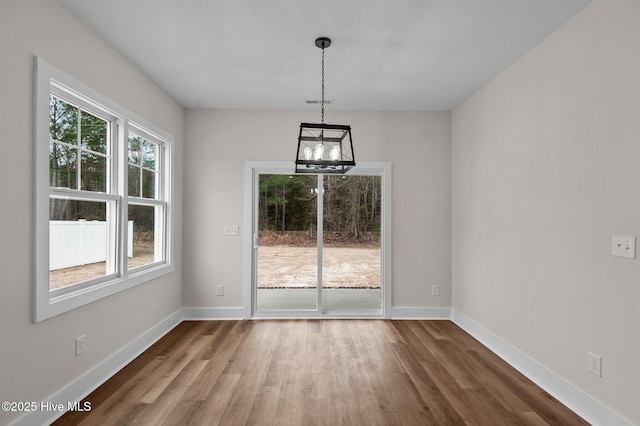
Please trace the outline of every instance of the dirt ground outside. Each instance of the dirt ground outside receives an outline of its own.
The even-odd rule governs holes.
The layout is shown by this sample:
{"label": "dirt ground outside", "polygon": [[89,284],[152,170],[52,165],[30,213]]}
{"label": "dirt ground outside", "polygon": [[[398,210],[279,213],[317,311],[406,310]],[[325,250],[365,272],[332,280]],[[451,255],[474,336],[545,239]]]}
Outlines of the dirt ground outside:
{"label": "dirt ground outside", "polygon": [[[269,246],[258,246],[258,264],[257,283],[259,289],[276,288],[316,288],[317,260],[317,249],[313,247]],[[380,288],[381,278],[381,253],[379,247],[323,247],[323,288]]]}
{"label": "dirt ground outside", "polygon": [[[98,262],[96,263],[82,265],[51,271],[49,275],[49,282],[50,290],[64,287],[73,284],[101,277],[106,274],[106,262]],[[134,256],[128,259],[128,265],[129,269],[152,263],[154,259],[153,247],[142,248],[138,247],[134,247]]]}
{"label": "dirt ground outside", "polygon": [[[258,253],[258,289],[277,288],[315,288],[317,280],[317,251],[315,241],[302,233],[288,233],[283,236],[272,232],[267,239],[261,235]],[[377,289],[381,287],[381,254],[379,242],[368,240],[354,245],[337,239],[324,238],[330,243],[323,248],[323,288]],[[91,264],[50,271],[50,290],[104,276],[106,267],[105,261]],[[128,260],[129,268],[145,265],[153,262],[153,241],[135,239],[133,256]]]}

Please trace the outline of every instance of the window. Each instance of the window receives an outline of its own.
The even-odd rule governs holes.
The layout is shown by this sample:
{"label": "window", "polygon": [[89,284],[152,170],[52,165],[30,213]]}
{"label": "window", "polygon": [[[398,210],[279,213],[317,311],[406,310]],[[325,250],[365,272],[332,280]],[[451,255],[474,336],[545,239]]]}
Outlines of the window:
{"label": "window", "polygon": [[108,231],[117,216],[117,195],[111,188],[113,142],[111,136],[115,119],[94,107],[80,107],[81,100],[72,96],[54,85],[49,96],[49,254],[49,291],[60,294],[75,286],[89,284],[98,279],[111,276],[117,273],[114,260],[116,256],[116,235]]}
{"label": "window", "polygon": [[164,204],[161,197],[162,191],[161,186],[162,162],[160,156],[163,151],[161,145],[140,135],[140,129],[137,133],[130,131],[128,135],[128,193],[129,199],[127,210],[129,220],[132,224],[132,253],[127,266],[132,269],[162,261],[163,247],[162,241],[163,229]]}
{"label": "window", "polygon": [[36,62],[35,177],[35,301],[34,318],[37,322],[173,271],[171,253],[170,169],[174,138],[38,58]]}

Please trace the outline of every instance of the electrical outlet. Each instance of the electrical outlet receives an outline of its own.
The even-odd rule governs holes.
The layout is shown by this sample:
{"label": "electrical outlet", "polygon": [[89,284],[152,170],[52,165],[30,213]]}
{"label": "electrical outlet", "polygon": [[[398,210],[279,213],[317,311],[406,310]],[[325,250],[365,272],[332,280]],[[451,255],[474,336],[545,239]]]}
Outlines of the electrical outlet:
{"label": "electrical outlet", "polygon": [[86,346],[86,335],[82,335],[75,338],[75,356],[77,357],[81,355],[85,352]]}
{"label": "electrical outlet", "polygon": [[433,285],[432,288],[432,296],[439,296],[440,294],[440,287],[437,285]]}
{"label": "electrical outlet", "polygon": [[588,355],[588,365],[587,367],[590,372],[600,377],[602,376],[601,372],[602,362],[602,357],[596,354],[589,352]]}
{"label": "electrical outlet", "polygon": [[239,225],[224,225],[224,235],[227,236],[238,236],[239,234]]}
{"label": "electrical outlet", "polygon": [[224,286],[222,285],[217,285],[216,288],[216,296],[223,296],[224,294]]}

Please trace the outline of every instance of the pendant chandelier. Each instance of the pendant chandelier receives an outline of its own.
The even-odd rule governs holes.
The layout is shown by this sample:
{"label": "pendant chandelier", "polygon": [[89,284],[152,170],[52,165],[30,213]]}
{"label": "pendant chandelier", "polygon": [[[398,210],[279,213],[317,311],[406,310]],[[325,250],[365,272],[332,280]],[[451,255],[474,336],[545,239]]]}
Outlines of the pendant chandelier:
{"label": "pendant chandelier", "polygon": [[316,46],[322,50],[321,112],[321,123],[301,123],[300,128],[295,165],[295,173],[330,173],[343,174],[356,165],[355,161],[351,136],[351,127],[347,125],[325,124],[324,116],[325,94],[325,49],[331,45],[331,40],[325,37],[321,37],[315,40]]}

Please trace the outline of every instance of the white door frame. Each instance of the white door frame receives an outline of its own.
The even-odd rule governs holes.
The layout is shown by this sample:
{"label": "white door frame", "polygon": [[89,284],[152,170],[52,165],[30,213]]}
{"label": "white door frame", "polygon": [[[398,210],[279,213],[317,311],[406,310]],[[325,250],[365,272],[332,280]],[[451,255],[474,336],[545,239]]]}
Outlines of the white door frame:
{"label": "white door frame", "polygon": [[318,317],[329,318],[355,317],[380,318],[390,319],[391,315],[392,277],[391,246],[392,242],[391,233],[391,175],[392,170],[390,162],[374,162],[360,163],[349,172],[350,175],[382,176],[382,195],[381,206],[382,210],[381,233],[381,261],[382,309],[372,315],[364,314],[360,311],[338,310],[298,311],[279,311],[273,314],[264,312],[256,313],[256,289],[253,283],[255,279],[256,265],[255,249],[258,245],[254,238],[256,225],[255,208],[258,202],[258,191],[255,191],[259,174],[282,174],[293,173],[295,167],[292,162],[276,162],[246,161],[245,166],[244,209],[243,240],[244,244],[243,281],[243,315],[245,319],[282,317],[287,318],[314,318]]}

